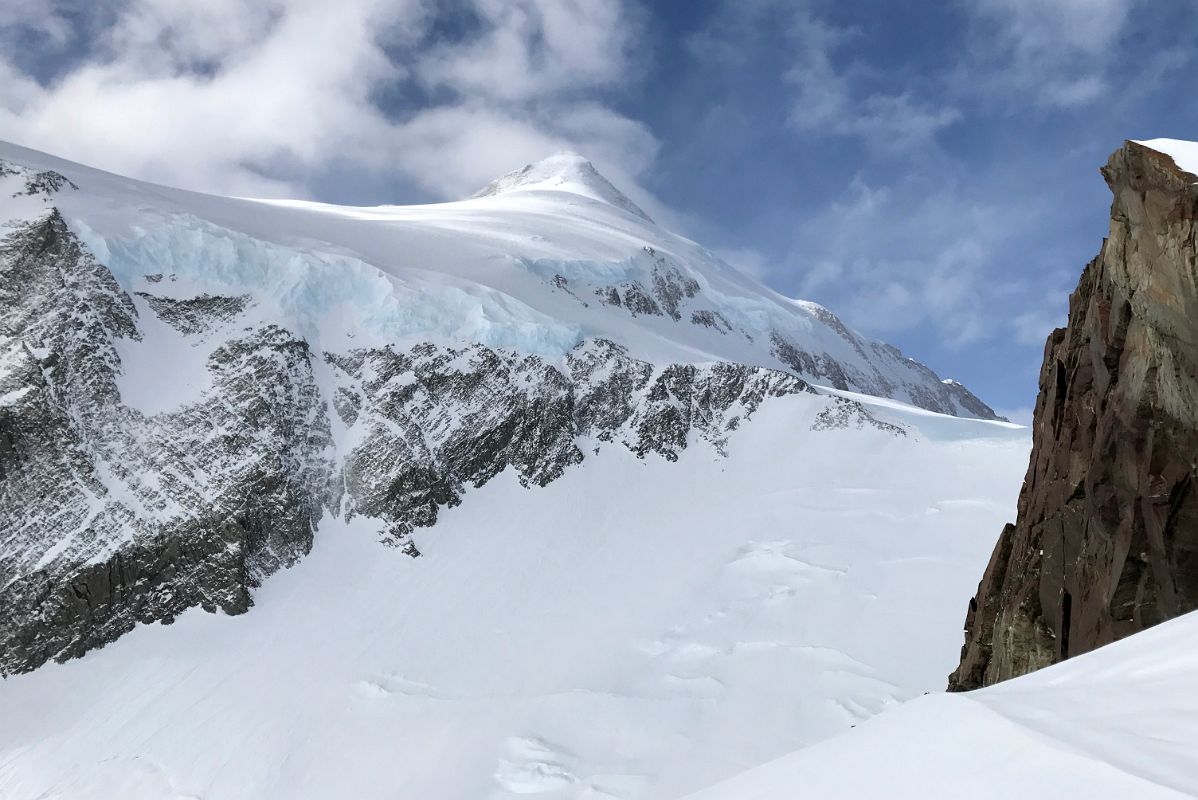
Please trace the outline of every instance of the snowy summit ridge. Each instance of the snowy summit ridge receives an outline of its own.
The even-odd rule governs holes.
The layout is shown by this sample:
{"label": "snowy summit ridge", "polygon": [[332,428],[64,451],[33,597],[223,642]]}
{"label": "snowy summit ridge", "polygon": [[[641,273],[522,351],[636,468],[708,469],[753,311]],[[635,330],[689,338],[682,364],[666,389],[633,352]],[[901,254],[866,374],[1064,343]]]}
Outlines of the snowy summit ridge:
{"label": "snowy summit ridge", "polygon": [[513,171],[491,182],[474,194],[473,198],[491,197],[518,191],[555,191],[568,192],[604,202],[652,222],[650,217],[596,169],[588,159],[576,153],[566,151],[548,157]]}

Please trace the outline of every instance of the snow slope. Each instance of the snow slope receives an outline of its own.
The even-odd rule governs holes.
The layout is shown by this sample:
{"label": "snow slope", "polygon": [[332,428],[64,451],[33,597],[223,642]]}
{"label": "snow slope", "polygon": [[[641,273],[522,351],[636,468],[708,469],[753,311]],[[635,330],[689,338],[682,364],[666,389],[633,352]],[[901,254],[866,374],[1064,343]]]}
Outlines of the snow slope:
{"label": "snow slope", "polygon": [[878,418],[906,426],[902,437],[873,426],[809,430],[828,398],[801,393],[770,401],[731,440],[726,458],[698,442],[673,463],[609,447],[543,488],[523,488],[510,471],[467,495],[431,529],[416,531],[420,560],[378,543],[375,521],[323,519],[310,555],[263,584],[249,613],[232,618],[191,609],[172,624],[143,626],[99,651],[0,681],[0,795],[8,800],[41,798],[259,800],[317,798],[656,798],[678,797],[840,732],[897,703],[940,688],[960,646],[959,600],[972,591],[1001,523],[1009,518],[1029,447],[1025,429],[874,405]]}
{"label": "snow slope", "polygon": [[979,800],[1085,798],[1096,800],[1175,800],[1198,797],[1198,691],[1194,682],[1198,671],[1198,612],[1190,614],[1025,677],[966,694],[935,694],[888,711],[845,735],[789,755],[692,796],[689,800],[781,800],[801,796],[842,799],[967,797]]}
{"label": "snow slope", "polygon": [[[586,338],[607,337],[654,363],[701,363],[719,360],[793,371],[813,383],[893,398],[946,414],[992,418],[994,412],[954,382],[942,382],[933,372],[890,346],[850,331],[827,308],[782,297],[733,269],[698,244],[659,228],[580,156],[561,154],[502,177],[469,200],[426,206],[343,207],[303,201],[266,201],[208,196],[135,181],[0,142],[0,160],[28,169],[58,171],[78,188],[55,193],[53,203],[126,292],[186,300],[202,293],[251,296],[256,324],[275,323],[302,334],[314,351],[432,342],[443,345],[480,344],[559,358]],[[138,376],[153,372],[163,356],[160,336],[140,347],[130,346],[120,355],[127,368],[126,395],[144,396]],[[0,219],[27,216],[32,199],[0,191]],[[203,390],[198,386],[174,399],[179,402]]]}

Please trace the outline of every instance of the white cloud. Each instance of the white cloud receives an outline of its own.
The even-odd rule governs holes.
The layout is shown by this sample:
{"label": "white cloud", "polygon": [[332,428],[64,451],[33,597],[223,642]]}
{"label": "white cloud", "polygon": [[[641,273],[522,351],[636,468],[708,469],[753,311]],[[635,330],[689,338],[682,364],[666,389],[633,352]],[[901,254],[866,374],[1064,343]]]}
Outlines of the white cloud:
{"label": "white cloud", "polygon": [[1048,336],[1054,329],[1066,325],[1066,315],[1060,310],[1036,309],[1015,315],[1010,322],[1011,331],[1015,341],[1021,344],[1043,346]]}
{"label": "white cloud", "polygon": [[4,20],[3,28],[7,32],[4,38],[9,47],[14,45],[13,40],[19,35],[31,33],[44,37],[53,45],[62,46],[71,36],[71,25],[62,3],[57,0],[45,0],[39,3],[31,3],[26,0],[0,0],[0,19]]}
{"label": "white cloud", "polygon": [[511,100],[532,97],[579,86],[611,85],[623,78],[633,34],[625,17],[627,13],[621,3],[590,0],[475,0],[475,10],[483,24],[483,32],[467,44],[440,46],[421,60],[420,75],[430,84],[447,86],[459,92]]}
{"label": "white cloud", "polygon": [[1135,0],[974,0],[970,4],[976,11],[991,18],[999,25],[1001,34],[1010,40],[1010,44],[1021,56],[1038,57],[1052,50],[1094,54],[1107,49],[1120,35]]}
{"label": "white cloud", "polygon": [[644,127],[601,106],[575,103],[561,109],[555,119],[539,119],[534,116],[519,116],[487,104],[470,103],[430,109],[391,129],[391,149],[396,165],[428,191],[450,197],[462,197],[482,187],[489,179],[550,154],[570,149],[587,155],[608,178],[635,196],[634,176],[648,167],[657,149],[657,142]]}
{"label": "white cloud", "polygon": [[796,290],[800,296],[816,300],[836,310],[848,323],[880,337],[921,328],[933,330],[946,348],[955,349],[1006,334],[1005,303],[996,300],[1019,293],[1018,287],[1007,286],[996,274],[993,259],[1035,219],[1033,204],[1018,213],[992,204],[945,174],[936,184],[875,188],[860,176],[844,197],[799,227],[796,250],[789,261],[805,270]]}
{"label": "white cloud", "polygon": [[1117,51],[1116,42],[1124,34],[1131,11],[1137,0],[972,0],[965,5],[975,18],[978,49],[986,63],[980,69],[974,64],[965,80],[984,90],[996,91],[1052,107],[1075,107],[1099,100],[1109,88],[1107,72]]}
{"label": "white cloud", "polygon": [[224,62],[263,40],[279,24],[287,24],[287,7],[273,0],[246,3],[242,0],[209,0],[203,3],[175,2],[171,0],[137,0],[125,7],[105,37],[107,49],[129,68],[142,73],[167,69],[185,70]]}
{"label": "white cloud", "polygon": [[[264,16],[254,1],[223,0],[215,10],[197,11],[207,5],[137,0],[128,4],[104,37],[101,55],[76,67],[2,120],[5,132],[24,143],[121,172],[202,189],[234,192],[277,191],[280,187],[251,168],[253,163],[284,157],[309,164],[341,148],[361,147],[380,140],[388,125],[370,101],[370,89],[394,73],[372,33],[377,27],[401,23],[413,5],[350,0],[331,6],[298,1]],[[225,32],[220,21],[244,12],[247,25],[239,41]]]}
{"label": "white cloud", "polygon": [[[502,173],[565,148],[588,153],[617,180],[631,180],[650,165],[658,143],[642,125],[595,101],[592,95],[630,77],[629,49],[638,31],[622,0],[468,0],[475,24],[455,39],[443,40],[445,6],[425,0],[125,0],[102,30],[89,31],[89,57],[41,87],[1,54],[0,125],[6,138],[129,175],[210,191],[245,194],[305,194],[305,180],[333,161],[416,185],[436,198],[460,196]],[[379,96],[413,83],[432,89],[437,102],[412,108],[379,107]],[[51,4],[21,17],[23,25],[58,31],[66,18]]]}
{"label": "white cloud", "polygon": [[793,125],[801,131],[859,137],[876,150],[901,151],[924,145],[933,140],[938,132],[961,119],[961,113],[953,107],[933,105],[917,99],[909,92],[895,93],[872,92],[862,87],[861,67],[857,64],[844,67],[836,65],[835,53],[854,37],[853,31],[830,26],[804,8],[794,12],[790,29],[795,48],[795,62],[784,78],[796,90],[790,118]]}
{"label": "white cloud", "polygon": [[0,117],[0,122],[9,119],[14,115],[19,114],[29,105],[39,98],[41,94],[41,89],[35,80],[24,74],[19,69],[0,58]]}
{"label": "white cloud", "polygon": [[804,297],[813,296],[830,287],[834,287],[845,274],[845,265],[834,257],[824,257],[812,261],[803,272],[800,287],[800,294]]}

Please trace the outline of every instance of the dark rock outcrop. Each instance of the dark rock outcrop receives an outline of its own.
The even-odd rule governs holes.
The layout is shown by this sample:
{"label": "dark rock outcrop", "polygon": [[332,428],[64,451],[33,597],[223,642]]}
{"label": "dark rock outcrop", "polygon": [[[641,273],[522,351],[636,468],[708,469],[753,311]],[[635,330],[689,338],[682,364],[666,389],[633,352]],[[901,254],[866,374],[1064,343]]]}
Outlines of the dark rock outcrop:
{"label": "dark rock outcrop", "polygon": [[118,380],[121,369],[117,340],[140,340],[135,304],[71,231],[53,208],[44,217],[16,227],[0,245],[0,609],[0,674],[31,669],[51,658],[70,658],[118,637],[139,622],[168,621],[190,606],[235,613],[247,610],[253,585],[309,552],[315,523],[336,498],[328,417],[313,376],[308,344],[279,327],[269,326],[228,338],[211,353],[206,364],[212,386],[201,398],[170,412],[147,416],[124,402]]}
{"label": "dark rock outcrop", "polygon": [[[650,247],[646,246],[641,250],[652,265],[650,271],[651,287],[637,280],[624,281],[616,285],[605,285],[592,288],[594,293],[606,305],[625,308],[631,316],[668,316],[676,322],[682,320],[682,306],[702,290],[699,283]],[[555,274],[547,280],[557,288],[569,291],[567,279],[559,274]],[[702,322],[710,327],[716,322],[713,316],[710,322]]]}
{"label": "dark rock outcrop", "polygon": [[1198,176],[1181,171],[1168,156],[1128,141],[1101,170],[1113,194],[1110,235],[1071,296],[1068,327],[1054,331],[1047,342],[1034,418],[1032,458],[1019,500],[1017,522],[1005,528],[968,611],[961,664],[949,679],[951,690],[966,690],[1002,681],[1093,649],[1198,607]]}
{"label": "dark rock outcrop", "polygon": [[247,296],[222,296],[203,294],[193,298],[179,299],[158,296],[145,292],[138,292],[137,295],[143,298],[159,318],[183,334],[201,334],[216,326],[234,319],[246,310],[252,300]]}
{"label": "dark rock outcrop", "polygon": [[[752,343],[764,333],[766,340],[745,351],[759,353],[750,362],[784,368],[805,381],[870,395],[897,399],[938,413],[990,420],[1004,419],[959,382],[941,379],[933,370],[890,345],[856,334],[828,309],[813,302],[781,300],[777,308],[752,304],[738,308],[743,301],[699,280],[698,273],[676,257],[646,245],[626,261],[613,266],[586,262],[524,260],[523,265],[556,291],[569,295],[586,308],[593,297],[603,306],[624,311],[632,318],[657,318],[656,322],[701,328],[704,332]],[[797,305],[797,314],[783,310]]]}
{"label": "dark rock outcrop", "polygon": [[65,189],[78,190],[78,186],[61,174],[53,170],[35,171],[0,159],[0,178],[15,176],[23,180],[25,184],[12,194],[13,197],[28,196],[42,196],[49,199],[56,193]]}
{"label": "dark rock outcrop", "polygon": [[333,403],[353,439],[360,442],[344,456],[346,511],[387,520],[389,538],[415,553],[408,537],[415,528],[433,525],[441,507],[458,505],[467,486],[480,486],[510,467],[525,486],[546,486],[584,458],[581,439],[619,443],[642,457],[652,454],[674,461],[694,437],[723,452],[730,434],[768,398],[810,391],[804,382],[783,372],[727,363],[700,366],[676,364],[661,368],[630,356],[624,348],[608,340],[592,339],[567,354],[564,369],[541,358],[477,345],[459,349],[423,344],[405,352],[389,347],[325,355],[340,386]]}

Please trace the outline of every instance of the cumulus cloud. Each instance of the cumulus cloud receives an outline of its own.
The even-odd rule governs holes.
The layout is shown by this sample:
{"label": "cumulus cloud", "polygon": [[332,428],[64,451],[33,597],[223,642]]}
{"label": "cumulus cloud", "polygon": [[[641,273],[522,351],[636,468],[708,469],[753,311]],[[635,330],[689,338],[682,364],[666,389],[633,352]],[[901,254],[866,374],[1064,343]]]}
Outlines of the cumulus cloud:
{"label": "cumulus cloud", "polygon": [[505,99],[525,99],[584,86],[589,87],[615,84],[623,78],[630,47],[635,38],[627,19],[628,11],[619,3],[588,0],[476,0],[475,11],[483,28],[482,33],[466,44],[449,44],[438,47],[421,59],[420,76],[430,84],[447,86],[456,91]]}
{"label": "cumulus cloud", "polygon": [[[779,78],[790,104],[788,125],[807,145],[829,135],[856,139],[869,166],[844,189],[834,189],[793,224],[793,242],[777,248],[778,257],[755,260],[770,267],[767,276],[794,295],[818,300],[866,332],[884,338],[921,342],[958,351],[974,345],[1017,347],[1037,352],[1049,330],[1063,318],[1063,300],[1072,284],[1059,281],[1056,270],[1075,281],[1078,256],[1053,247],[1060,231],[1046,229],[1045,220],[1062,218],[1037,182],[1019,178],[1046,172],[1045,157],[1033,149],[988,165],[972,162],[942,135],[952,126],[973,127],[1010,112],[1045,115],[1043,104],[1077,104],[1101,87],[1109,49],[1128,31],[1131,0],[983,0],[943,8],[939,23],[955,25],[959,36],[946,38],[920,71],[887,69],[894,55],[891,34],[860,16],[856,28],[835,22],[845,18],[829,0],[726,0],[717,19],[687,41],[692,55],[739,69],[756,49],[785,40],[788,61]],[[1021,95],[1019,109],[994,102],[989,90]],[[1025,276],[1033,263],[1040,273],[1034,282]],[[976,139],[987,147],[985,131]],[[1036,292],[1051,282],[1054,290]]]}
{"label": "cumulus cloud", "polygon": [[645,127],[595,99],[603,91],[629,78],[635,68],[630,53],[639,29],[624,0],[465,0],[450,7],[428,0],[133,0],[96,4],[86,19],[64,12],[61,0],[36,8],[1,0],[24,10],[9,21],[63,41],[86,38],[86,54],[60,73],[40,81],[14,57],[0,55],[0,107],[0,127],[10,139],[119,172],[203,190],[243,194],[306,194],[307,180],[334,159],[355,169],[390,175],[436,199],[459,196],[506,171],[566,148],[588,153],[617,177],[633,179],[651,163],[657,142]]}
{"label": "cumulus cloud", "polygon": [[659,144],[645,127],[598,104],[577,103],[555,108],[552,115],[539,116],[535,110],[521,116],[485,103],[466,102],[431,108],[390,129],[394,138],[390,150],[393,165],[432,194],[459,198],[483,186],[490,178],[555,152],[570,150],[587,155],[609,179],[638,201],[644,200],[648,210],[657,202],[637,187],[635,177],[649,167]]}
{"label": "cumulus cloud", "polygon": [[1042,347],[1053,330],[1066,324],[1068,315],[1066,304],[1061,298],[1065,297],[1068,290],[1062,289],[1055,293],[1055,299],[1048,302],[1041,301],[1028,310],[1015,314],[1010,320],[1010,334],[1016,342],[1031,346]]}
{"label": "cumulus cloud", "polygon": [[5,43],[10,47],[14,45],[17,35],[28,37],[36,37],[53,47],[61,47],[71,38],[72,26],[66,14],[67,10],[59,0],[47,0],[43,3],[35,4],[20,0],[0,0],[0,15],[4,19]]}
{"label": "cumulus cloud", "polygon": [[734,71],[744,70],[763,49],[768,51],[783,39],[788,63],[779,76],[788,107],[787,119],[791,129],[804,136],[831,136],[857,138],[875,152],[899,156],[933,141],[939,132],[963,119],[960,111],[924,86],[902,86],[871,64],[862,30],[829,22],[830,3],[825,0],[722,0],[707,25],[688,35],[684,45],[695,59]]}

